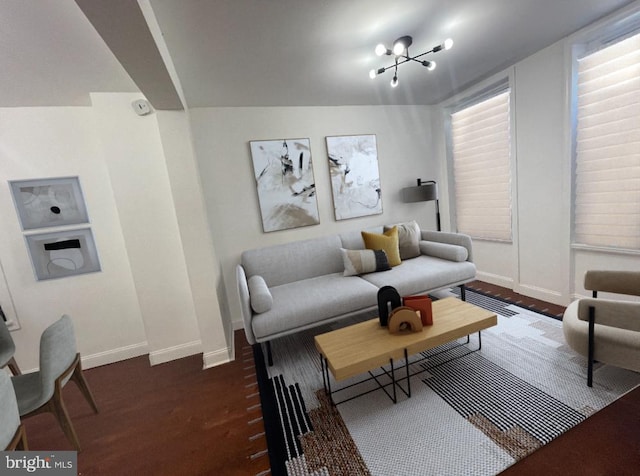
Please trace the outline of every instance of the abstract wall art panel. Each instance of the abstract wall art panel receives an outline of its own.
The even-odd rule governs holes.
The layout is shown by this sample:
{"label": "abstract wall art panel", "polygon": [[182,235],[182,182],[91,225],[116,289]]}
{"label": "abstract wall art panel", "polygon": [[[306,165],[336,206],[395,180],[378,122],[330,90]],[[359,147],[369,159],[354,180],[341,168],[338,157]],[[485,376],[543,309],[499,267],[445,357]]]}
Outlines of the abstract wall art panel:
{"label": "abstract wall art panel", "polygon": [[92,233],[89,228],[78,229],[46,233],[29,234],[25,236],[37,280],[46,280],[100,271],[101,269]]}
{"label": "abstract wall art panel", "polygon": [[338,136],[326,137],[329,166],[335,215],[336,220],[341,220],[383,213],[376,140],[376,135],[359,135],[357,136]]}
{"label": "abstract wall art panel", "polygon": [[28,230],[48,227],[88,223],[88,216],[78,177],[63,177],[31,180],[9,181],[17,211],[23,230]]}
{"label": "abstract wall art panel", "polygon": [[319,224],[319,216],[309,139],[280,139],[278,140],[250,141],[250,146],[264,233],[268,232]]}

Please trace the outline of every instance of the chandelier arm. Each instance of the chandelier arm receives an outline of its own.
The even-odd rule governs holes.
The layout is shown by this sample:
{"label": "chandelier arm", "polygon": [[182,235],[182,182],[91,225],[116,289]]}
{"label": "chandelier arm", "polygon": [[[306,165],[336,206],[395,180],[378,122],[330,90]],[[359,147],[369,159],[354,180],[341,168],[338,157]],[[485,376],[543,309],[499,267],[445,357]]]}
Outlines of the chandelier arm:
{"label": "chandelier arm", "polygon": [[395,63],[383,68],[385,71],[393,67],[396,67],[402,64],[406,63],[410,61],[415,61],[420,63],[422,62],[417,60],[417,58],[419,58],[428,54],[435,52],[435,48],[425,52],[417,55],[413,57],[411,57],[404,55],[400,55],[397,57],[402,57],[403,59],[402,61],[398,61],[396,57]]}

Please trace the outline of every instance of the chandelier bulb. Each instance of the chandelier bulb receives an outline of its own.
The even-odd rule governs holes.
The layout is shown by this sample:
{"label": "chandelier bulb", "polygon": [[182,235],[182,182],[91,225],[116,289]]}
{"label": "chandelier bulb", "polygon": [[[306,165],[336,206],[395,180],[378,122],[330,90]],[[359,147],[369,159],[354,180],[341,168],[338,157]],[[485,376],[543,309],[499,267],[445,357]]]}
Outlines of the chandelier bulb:
{"label": "chandelier bulb", "polygon": [[377,56],[381,56],[387,54],[388,51],[387,48],[381,43],[377,45],[375,49],[375,52]]}
{"label": "chandelier bulb", "polygon": [[371,69],[369,72],[369,77],[374,80],[377,75],[377,73],[375,69]]}
{"label": "chandelier bulb", "polygon": [[391,87],[392,87],[394,88],[398,86],[398,80],[397,75],[396,77],[395,74],[390,83]]}
{"label": "chandelier bulb", "polygon": [[403,54],[406,48],[406,46],[401,42],[396,42],[393,47],[393,51],[394,55],[399,56]]}
{"label": "chandelier bulb", "polygon": [[452,48],[453,44],[453,40],[450,38],[449,38],[445,40],[443,44],[445,50],[448,50]]}

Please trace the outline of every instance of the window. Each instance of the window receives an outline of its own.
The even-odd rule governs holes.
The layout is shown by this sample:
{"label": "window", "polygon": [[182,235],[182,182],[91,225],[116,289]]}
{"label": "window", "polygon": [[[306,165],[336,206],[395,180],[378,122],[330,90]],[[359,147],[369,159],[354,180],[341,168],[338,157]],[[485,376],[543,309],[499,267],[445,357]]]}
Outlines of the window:
{"label": "window", "polygon": [[489,98],[451,114],[451,134],[457,231],[471,235],[475,238],[505,241],[511,241],[511,180],[510,101],[510,90],[503,90]]}
{"label": "window", "polygon": [[639,250],[640,246],[640,33],[578,59],[577,74],[577,101],[575,150],[574,241],[578,245]]}

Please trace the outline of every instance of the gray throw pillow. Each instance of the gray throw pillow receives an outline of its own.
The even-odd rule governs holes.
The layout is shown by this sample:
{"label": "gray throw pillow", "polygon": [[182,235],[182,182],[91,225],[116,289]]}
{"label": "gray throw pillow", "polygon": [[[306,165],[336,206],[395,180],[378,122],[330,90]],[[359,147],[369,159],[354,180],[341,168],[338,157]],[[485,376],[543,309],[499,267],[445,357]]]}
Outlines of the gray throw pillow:
{"label": "gray throw pillow", "polygon": [[258,275],[254,275],[248,279],[247,283],[249,291],[251,308],[257,313],[263,313],[268,311],[272,308],[273,302],[272,296],[264,279]]}
{"label": "gray throw pillow", "polygon": [[341,247],[344,267],[344,276],[352,276],[380,271],[385,271],[391,269],[386,254],[383,250],[348,250]]}
{"label": "gray throw pillow", "polygon": [[386,231],[396,225],[398,232],[400,258],[403,260],[417,257],[421,254],[420,252],[419,243],[421,239],[421,231],[419,226],[415,220],[414,221],[385,226],[383,231]]}

